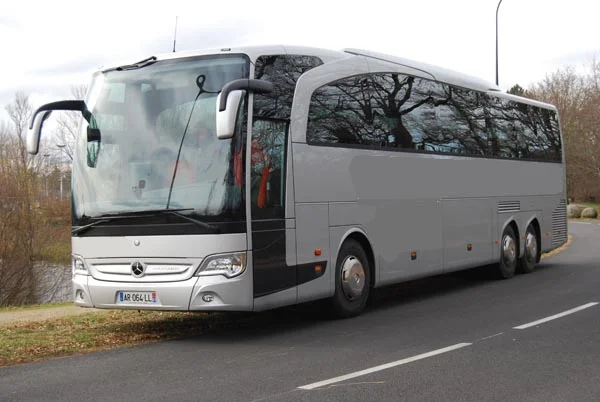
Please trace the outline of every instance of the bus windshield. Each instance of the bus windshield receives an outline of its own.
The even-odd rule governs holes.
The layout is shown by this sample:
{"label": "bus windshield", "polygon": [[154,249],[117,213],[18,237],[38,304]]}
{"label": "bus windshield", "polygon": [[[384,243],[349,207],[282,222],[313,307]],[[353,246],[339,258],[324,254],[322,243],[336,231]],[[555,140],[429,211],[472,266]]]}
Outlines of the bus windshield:
{"label": "bus windshield", "polygon": [[[243,194],[242,153],[244,139],[239,136],[226,140],[218,140],[215,133],[216,98],[221,88],[231,80],[248,77],[248,58],[240,55],[226,55],[167,60],[97,73],[94,77],[86,101],[92,116],[90,123],[84,123],[78,139],[73,167],[73,209],[74,225],[86,224],[87,219],[107,214],[124,213],[165,208],[189,209],[191,214],[217,222],[243,219]],[[90,131],[99,133],[99,138],[89,135]]]}

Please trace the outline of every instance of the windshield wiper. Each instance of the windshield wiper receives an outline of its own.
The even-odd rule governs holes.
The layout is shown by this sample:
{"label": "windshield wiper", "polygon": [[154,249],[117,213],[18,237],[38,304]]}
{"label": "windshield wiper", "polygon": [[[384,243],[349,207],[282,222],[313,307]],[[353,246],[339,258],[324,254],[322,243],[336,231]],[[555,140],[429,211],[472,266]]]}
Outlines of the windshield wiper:
{"label": "windshield wiper", "polygon": [[126,211],[90,217],[94,222],[88,225],[79,228],[77,229],[82,229],[93,226],[93,225],[104,221],[116,219],[123,219],[147,216],[153,216],[159,214],[168,214],[176,216],[205,229],[207,229],[214,233],[219,233],[220,231],[219,227],[190,217],[180,213],[181,212],[194,210],[194,208],[175,208],[173,209],[155,209],[135,211]]}
{"label": "windshield wiper", "polygon": [[146,215],[151,215],[169,212],[175,212],[188,211],[195,210],[192,208],[180,208],[166,209],[163,208],[159,209],[147,209],[143,210],[123,211],[116,212],[112,213],[108,213],[95,216],[89,217],[89,219],[96,220],[100,220],[108,218],[113,219],[124,219],[134,217],[138,217]]}
{"label": "windshield wiper", "polygon": [[99,219],[89,224],[72,229],[72,235],[77,235],[85,231],[86,231],[90,228],[101,223],[107,222],[113,219],[106,218],[104,219]]}
{"label": "windshield wiper", "polygon": [[156,56],[152,56],[150,57],[135,63],[116,67],[107,69],[103,71],[104,73],[112,71],[121,71],[137,69],[145,67],[154,63],[158,60]]}
{"label": "windshield wiper", "polygon": [[213,233],[220,233],[220,228],[214,225],[206,223],[179,213],[175,210],[165,210],[165,213],[169,213],[172,215],[179,217],[195,224],[206,229],[213,231]]}

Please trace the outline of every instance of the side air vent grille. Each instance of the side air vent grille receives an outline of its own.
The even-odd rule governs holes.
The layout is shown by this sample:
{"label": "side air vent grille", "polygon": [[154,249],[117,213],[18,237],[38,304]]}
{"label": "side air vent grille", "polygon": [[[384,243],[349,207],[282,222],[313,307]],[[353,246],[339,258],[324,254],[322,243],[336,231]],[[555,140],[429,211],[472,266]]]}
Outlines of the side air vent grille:
{"label": "side air vent grille", "polygon": [[568,235],[567,224],[566,201],[563,199],[554,211],[552,217],[552,244],[554,248],[561,245],[567,241],[567,233]]}
{"label": "side air vent grille", "polygon": [[498,204],[498,213],[520,212],[520,201],[500,201]]}

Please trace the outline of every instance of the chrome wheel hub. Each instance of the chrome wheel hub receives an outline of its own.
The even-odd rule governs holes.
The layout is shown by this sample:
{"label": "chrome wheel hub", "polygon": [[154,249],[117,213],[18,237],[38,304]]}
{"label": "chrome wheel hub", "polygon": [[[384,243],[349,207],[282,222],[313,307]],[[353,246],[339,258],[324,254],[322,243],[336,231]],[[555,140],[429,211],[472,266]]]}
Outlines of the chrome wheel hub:
{"label": "chrome wheel hub", "polygon": [[508,265],[513,265],[516,260],[516,246],[515,242],[513,238],[509,236],[504,236],[502,243],[502,250],[504,262]]}
{"label": "chrome wheel hub", "polygon": [[529,232],[526,237],[526,245],[525,243],[526,256],[527,260],[531,262],[535,262],[536,261],[537,253],[537,241],[536,237],[533,233]]}
{"label": "chrome wheel hub", "polygon": [[346,298],[350,300],[355,300],[361,296],[365,286],[365,271],[359,259],[354,256],[348,256],[344,261],[341,268],[341,276],[342,290]]}

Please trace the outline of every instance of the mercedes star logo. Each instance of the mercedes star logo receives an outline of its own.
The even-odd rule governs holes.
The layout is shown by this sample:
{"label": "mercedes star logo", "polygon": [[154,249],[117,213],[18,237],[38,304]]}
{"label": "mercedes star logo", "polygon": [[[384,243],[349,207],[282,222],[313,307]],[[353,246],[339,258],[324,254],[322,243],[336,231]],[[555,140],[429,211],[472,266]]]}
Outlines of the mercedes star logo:
{"label": "mercedes star logo", "polygon": [[131,264],[131,268],[133,276],[138,277],[138,278],[143,276],[145,272],[145,267],[141,262],[137,261]]}

